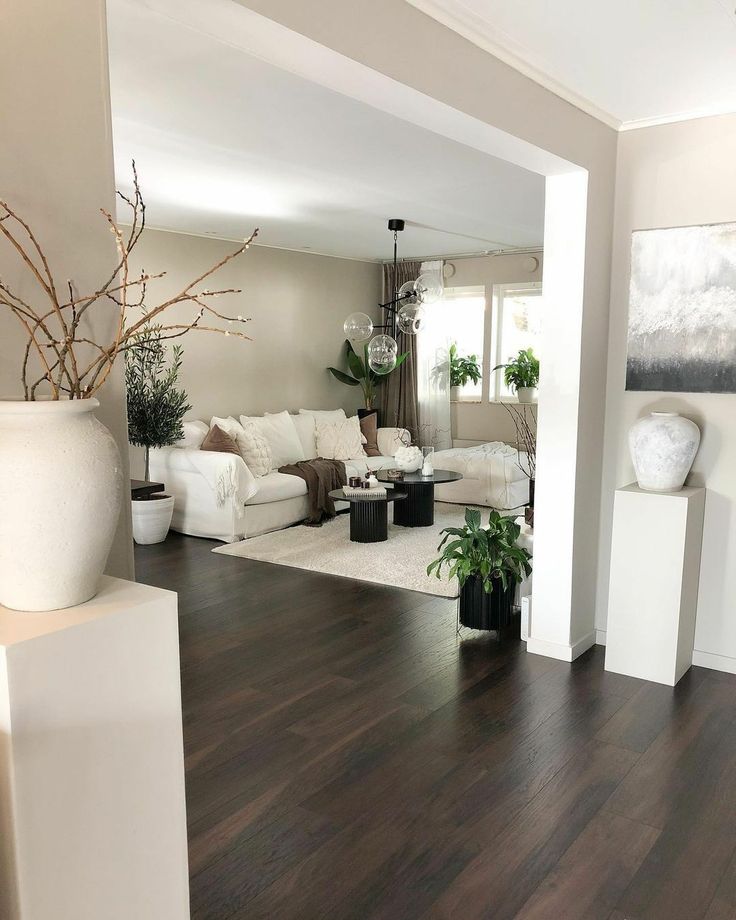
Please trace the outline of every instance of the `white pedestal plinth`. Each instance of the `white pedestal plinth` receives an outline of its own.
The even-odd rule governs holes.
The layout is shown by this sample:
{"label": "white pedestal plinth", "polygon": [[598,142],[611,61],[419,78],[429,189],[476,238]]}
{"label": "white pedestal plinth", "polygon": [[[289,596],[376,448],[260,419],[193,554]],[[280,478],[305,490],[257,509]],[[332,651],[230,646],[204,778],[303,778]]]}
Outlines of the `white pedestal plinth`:
{"label": "white pedestal plinth", "polygon": [[114,578],[104,578],[99,596],[79,607],[45,613],[17,613],[0,607],[0,916],[5,920],[186,920],[189,916],[186,826],[176,594]]}
{"label": "white pedestal plinth", "polygon": [[676,493],[657,493],[644,491],[634,484],[616,491],[615,497],[605,664],[607,670],[674,686],[692,664],[705,499],[705,489],[688,487]]}

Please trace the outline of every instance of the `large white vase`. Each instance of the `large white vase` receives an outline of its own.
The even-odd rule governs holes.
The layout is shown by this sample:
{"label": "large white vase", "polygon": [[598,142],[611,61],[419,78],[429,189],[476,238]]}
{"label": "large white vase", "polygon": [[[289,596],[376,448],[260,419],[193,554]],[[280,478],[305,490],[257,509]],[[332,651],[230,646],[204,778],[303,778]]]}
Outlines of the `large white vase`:
{"label": "large white vase", "polygon": [[629,446],[639,487],[645,490],[657,492],[676,492],[682,488],[695,458],[700,442],[700,430],[694,422],[674,412],[652,412],[649,416],[639,419],[629,430]]}
{"label": "large white vase", "polygon": [[73,606],[94,597],[108,556],[119,516],[123,491],[122,466],[119,452],[110,431],[93,415],[99,404],[95,398],[82,400],[0,401],[0,604],[20,611],[42,611]]}

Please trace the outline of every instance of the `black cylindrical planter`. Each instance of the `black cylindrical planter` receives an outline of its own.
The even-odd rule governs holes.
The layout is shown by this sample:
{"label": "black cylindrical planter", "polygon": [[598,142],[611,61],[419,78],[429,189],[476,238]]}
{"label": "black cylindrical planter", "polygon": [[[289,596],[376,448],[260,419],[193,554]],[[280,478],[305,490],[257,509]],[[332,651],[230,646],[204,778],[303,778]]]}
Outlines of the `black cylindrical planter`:
{"label": "black cylindrical planter", "polygon": [[478,630],[499,630],[511,624],[513,613],[512,609],[514,594],[514,585],[510,583],[504,591],[499,579],[493,579],[493,590],[490,594],[484,590],[481,577],[473,576],[466,580],[461,590],[460,596],[459,619],[461,625]]}
{"label": "black cylindrical planter", "polygon": [[534,527],[534,511],[535,489],[535,479],[530,477],[529,484],[529,502],[524,511],[525,523],[531,527]]}

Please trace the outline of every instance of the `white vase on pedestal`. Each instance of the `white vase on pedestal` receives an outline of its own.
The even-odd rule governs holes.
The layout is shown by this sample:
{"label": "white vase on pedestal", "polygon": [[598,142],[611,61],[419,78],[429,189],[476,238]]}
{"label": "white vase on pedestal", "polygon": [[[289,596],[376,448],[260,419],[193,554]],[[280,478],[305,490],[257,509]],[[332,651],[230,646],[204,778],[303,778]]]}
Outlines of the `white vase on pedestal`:
{"label": "white vase on pedestal", "polygon": [[110,431],[93,415],[100,402],[93,398],[72,400],[0,401],[0,604],[21,611],[42,611],[70,607],[87,601],[96,594],[118,522],[123,490],[122,467],[119,451]]}
{"label": "white vase on pedestal", "polygon": [[649,416],[639,419],[629,430],[629,446],[639,488],[655,492],[677,492],[682,488],[697,453],[700,441],[700,430],[695,423],[675,412],[652,412]]}

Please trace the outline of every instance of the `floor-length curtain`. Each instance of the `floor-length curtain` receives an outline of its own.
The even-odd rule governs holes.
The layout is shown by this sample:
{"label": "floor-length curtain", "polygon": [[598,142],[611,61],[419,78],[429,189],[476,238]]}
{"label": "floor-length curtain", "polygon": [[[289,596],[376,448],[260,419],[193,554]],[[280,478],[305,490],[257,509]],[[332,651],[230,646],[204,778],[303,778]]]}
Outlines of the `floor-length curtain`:
{"label": "floor-length curtain", "polygon": [[[419,428],[418,439],[420,446],[431,446],[438,450],[452,447],[450,395],[449,360],[449,341],[444,302],[440,300],[434,303],[425,305],[425,321],[416,337],[417,355],[417,393]],[[443,287],[443,263],[439,261],[421,263],[421,273],[434,273]]]}
{"label": "floor-length curtain", "polygon": [[[408,335],[398,332],[397,339],[400,354],[407,351],[407,358],[399,368],[387,376],[381,388],[380,407],[381,415],[380,424],[384,427],[405,427],[411,434],[412,442],[416,443],[419,429],[417,391],[417,344],[415,335]],[[420,263],[413,261],[398,262],[395,274],[393,264],[384,264],[383,269],[383,302],[389,301],[397,289],[407,281],[414,281],[419,273]],[[390,322],[388,311],[384,311],[384,322]],[[385,331],[390,334],[390,329]]]}

